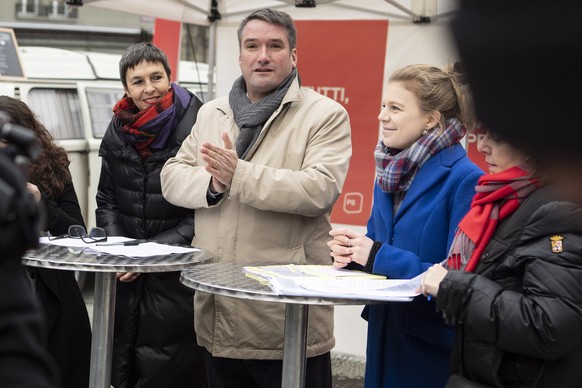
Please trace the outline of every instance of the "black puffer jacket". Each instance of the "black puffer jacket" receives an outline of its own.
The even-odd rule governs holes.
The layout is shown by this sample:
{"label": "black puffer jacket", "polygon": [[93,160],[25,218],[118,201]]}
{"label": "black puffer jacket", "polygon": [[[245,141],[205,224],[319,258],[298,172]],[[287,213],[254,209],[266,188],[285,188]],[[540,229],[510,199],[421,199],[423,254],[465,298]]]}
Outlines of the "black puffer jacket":
{"label": "black puffer jacket", "polygon": [[[582,210],[573,204],[554,200],[549,189],[545,188],[532,193],[514,214],[500,224],[474,272],[450,271],[441,283],[437,300],[437,308],[443,311],[447,318],[457,323],[457,335],[452,357],[452,370],[481,385],[499,387],[582,387],[581,359],[582,351]],[[471,386],[450,383],[449,386]]]}
{"label": "black puffer jacket", "polygon": [[193,237],[193,211],[172,205],[163,198],[161,191],[160,172],[165,162],[177,153],[183,141],[190,133],[199,108],[202,104],[194,95],[189,107],[168,140],[168,146],[162,150],[152,150],[152,155],[143,161],[133,147],[123,141],[120,135],[121,125],[117,118],[113,118],[101,143],[99,154],[102,159],[102,168],[98,188],[96,218],[98,226],[104,227],[109,235],[154,240],[158,242],[190,245]]}
{"label": "black puffer jacket", "polygon": [[[202,349],[197,346],[194,328],[193,293],[179,282],[179,272],[143,274],[130,283],[117,282],[117,289],[111,382],[117,388],[206,387],[206,380]],[[158,151],[153,149],[151,157],[142,160],[134,148],[123,141],[119,134],[121,125],[116,118],[112,120],[102,141],[99,154],[102,158],[102,169],[98,188],[96,217],[97,225],[105,228],[108,235],[119,235],[134,238],[152,240],[163,243],[190,245],[194,234],[193,226],[194,216],[193,210],[177,207],[166,201],[161,193],[160,172],[166,160],[176,154],[184,139],[189,135],[196,120],[198,110],[202,103],[193,95],[191,103],[168,140],[168,148]]]}

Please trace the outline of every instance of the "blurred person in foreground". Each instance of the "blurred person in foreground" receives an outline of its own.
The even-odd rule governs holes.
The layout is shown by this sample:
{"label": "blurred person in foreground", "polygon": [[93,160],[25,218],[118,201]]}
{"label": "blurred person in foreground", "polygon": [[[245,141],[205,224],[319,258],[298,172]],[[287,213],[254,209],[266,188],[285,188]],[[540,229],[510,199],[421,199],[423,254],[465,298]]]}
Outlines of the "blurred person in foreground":
{"label": "blurred person in foreground", "polygon": [[[176,153],[195,122],[201,101],[189,91],[170,81],[171,70],[166,55],[150,42],[135,44],[127,48],[119,61],[120,77],[126,94],[113,108],[114,114],[101,143],[99,154],[102,158],[102,166],[97,195],[96,225],[103,227],[109,236],[121,236],[170,244],[190,245],[194,234],[193,223],[194,215],[192,210],[172,205],[161,195],[160,172],[165,162]],[[116,388],[207,387],[202,349],[197,345],[194,329],[193,292],[179,282],[180,271],[146,274],[118,273],[112,367],[112,385]]]}
{"label": "blurred person in foreground", "polygon": [[[219,98],[202,106],[197,122],[176,156],[168,161],[162,171],[163,195],[173,204],[196,209],[194,246],[211,251],[218,262],[301,264],[329,264],[329,253],[325,244],[330,228],[330,212],[342,189],[351,155],[350,126],[346,110],[336,102],[309,89],[301,88],[297,66],[296,31],[290,15],[276,10],[261,9],[246,17],[238,28],[241,76],[234,83],[228,97]],[[285,311],[283,304],[238,299],[198,292],[195,298],[196,313],[195,324],[199,342],[205,348],[210,387],[273,387],[281,385]],[[306,388],[331,388],[331,365],[330,350],[334,347],[332,306],[312,306],[309,312],[307,344]]]}
{"label": "blurred person in foreground", "polygon": [[548,0],[461,0],[459,10],[452,23],[452,31],[474,95],[477,115],[487,127],[493,129],[508,141],[524,150],[537,161],[538,167],[543,170],[545,180],[551,180],[564,197],[582,205],[582,126],[577,115],[582,105],[582,26],[579,19],[582,12],[582,2],[575,0],[552,1]]}
{"label": "blurred person in foreground", "polygon": [[[445,259],[459,221],[468,210],[477,180],[483,173],[468,157],[460,141],[473,125],[471,100],[462,84],[462,75],[451,65],[443,69],[433,66],[420,64],[406,66],[395,71],[389,79],[378,118],[382,127],[381,137],[375,149],[376,175],[372,213],[368,222],[366,235],[361,235],[347,228],[337,228],[331,231],[332,240],[328,242],[336,267],[354,269],[359,269],[397,279],[414,278],[432,265]],[[442,387],[450,374],[449,368],[450,350],[454,336],[453,327],[445,325],[441,315],[436,313],[434,304],[419,296],[409,303],[389,303],[366,306],[362,315],[368,322],[365,386],[372,388],[397,387]],[[417,373],[420,364],[424,373]]]}
{"label": "blurred person in foreground", "polygon": [[[31,282],[33,291],[39,302],[43,316],[43,322],[47,335],[47,343],[49,352],[57,364],[63,388],[79,388],[88,387],[89,383],[91,340],[91,326],[84,300],[73,271],[26,267],[26,272]],[[7,96],[0,96],[0,110],[9,116],[11,122],[33,131],[42,146],[41,154],[30,164],[27,188],[43,212],[41,231],[47,231],[54,236],[66,234],[70,225],[85,225],[69,169],[69,161],[66,151],[56,143],[52,136],[25,103]]]}
{"label": "blurred person in foreground", "polygon": [[24,270],[21,259],[26,250],[38,246],[38,209],[32,196],[26,189],[26,182],[19,169],[15,165],[12,152],[8,151],[3,140],[0,136],[0,296],[0,370],[1,387],[12,388],[30,387],[43,388],[60,388],[56,367],[46,348],[46,337],[41,312]]}
{"label": "blurred person in foreground", "polygon": [[478,144],[491,173],[480,178],[470,209],[461,222],[445,266],[437,264],[430,268],[422,281],[422,292],[436,297],[436,305],[448,322],[456,325],[457,333],[452,355],[452,375],[446,387],[582,387],[580,361],[582,357],[582,289],[579,284],[582,273],[582,209],[572,203],[560,200],[553,185],[545,183],[539,176],[532,159],[523,151],[513,146],[494,132],[488,131]]}

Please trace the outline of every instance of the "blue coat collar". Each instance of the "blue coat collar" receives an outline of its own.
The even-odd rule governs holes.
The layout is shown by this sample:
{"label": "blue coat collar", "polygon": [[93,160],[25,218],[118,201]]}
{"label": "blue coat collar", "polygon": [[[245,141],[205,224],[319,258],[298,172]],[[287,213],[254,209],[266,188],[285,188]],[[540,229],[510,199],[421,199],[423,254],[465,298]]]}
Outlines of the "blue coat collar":
{"label": "blue coat collar", "polygon": [[466,150],[458,143],[450,147],[444,149],[427,160],[421,167],[414,178],[394,219],[394,225],[418,199],[437,182],[450,173],[450,169],[457,161],[466,156]]}

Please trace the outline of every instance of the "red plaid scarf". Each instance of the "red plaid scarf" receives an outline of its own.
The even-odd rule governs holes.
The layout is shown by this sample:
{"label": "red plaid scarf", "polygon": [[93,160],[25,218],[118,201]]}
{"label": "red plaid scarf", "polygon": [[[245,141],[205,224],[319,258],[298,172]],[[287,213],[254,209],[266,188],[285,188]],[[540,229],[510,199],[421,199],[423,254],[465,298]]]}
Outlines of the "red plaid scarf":
{"label": "red plaid scarf", "polygon": [[494,233],[499,223],[514,213],[524,200],[540,186],[540,178],[532,178],[527,171],[519,167],[515,166],[499,173],[483,175],[479,180],[469,211],[461,221],[451,247],[446,267],[449,269],[462,270],[473,272],[477,265],[482,254]]}
{"label": "red plaid scarf", "polygon": [[119,118],[122,123],[122,132],[127,142],[133,145],[142,159],[144,159],[151,155],[151,151],[150,146],[157,138],[160,132],[160,125],[152,125],[160,114],[173,105],[174,92],[171,88],[168,93],[155,105],[140,111],[139,111],[131,97],[125,97],[118,101],[113,110],[114,115]]}

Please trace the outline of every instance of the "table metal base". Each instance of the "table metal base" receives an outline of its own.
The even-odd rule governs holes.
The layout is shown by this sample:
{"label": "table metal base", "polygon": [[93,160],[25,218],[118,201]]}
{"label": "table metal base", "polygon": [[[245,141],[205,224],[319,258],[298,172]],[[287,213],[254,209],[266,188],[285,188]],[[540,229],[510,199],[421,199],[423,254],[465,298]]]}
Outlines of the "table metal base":
{"label": "table metal base", "polygon": [[305,388],[306,353],[307,334],[309,305],[305,304],[286,304],[286,313],[284,337],[284,351],[281,388]]}
{"label": "table metal base", "polygon": [[93,316],[92,337],[90,373],[90,388],[110,388],[112,353],[112,347],[114,328],[116,285],[116,273],[108,272],[96,272],[95,277],[94,300],[93,308],[94,310]]}

